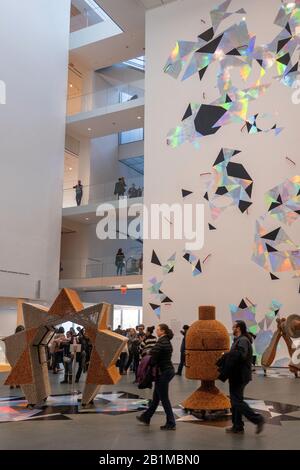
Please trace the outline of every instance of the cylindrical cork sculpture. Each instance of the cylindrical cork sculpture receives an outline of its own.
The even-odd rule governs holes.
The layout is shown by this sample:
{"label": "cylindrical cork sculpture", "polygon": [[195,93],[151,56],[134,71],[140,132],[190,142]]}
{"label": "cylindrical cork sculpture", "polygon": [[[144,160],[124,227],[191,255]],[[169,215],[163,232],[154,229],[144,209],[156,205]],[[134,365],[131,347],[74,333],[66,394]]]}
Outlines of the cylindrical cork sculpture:
{"label": "cylindrical cork sculpture", "polygon": [[186,369],[186,378],[197,380],[201,380],[201,386],[182,403],[183,407],[188,410],[199,410],[203,411],[214,410],[224,410],[230,408],[230,401],[215,385],[215,381],[218,377],[218,371],[216,363],[223,353],[228,351],[230,342],[228,333],[224,325],[215,319],[215,306],[199,306],[199,320],[193,323],[188,330],[186,337],[186,353],[185,357]]}

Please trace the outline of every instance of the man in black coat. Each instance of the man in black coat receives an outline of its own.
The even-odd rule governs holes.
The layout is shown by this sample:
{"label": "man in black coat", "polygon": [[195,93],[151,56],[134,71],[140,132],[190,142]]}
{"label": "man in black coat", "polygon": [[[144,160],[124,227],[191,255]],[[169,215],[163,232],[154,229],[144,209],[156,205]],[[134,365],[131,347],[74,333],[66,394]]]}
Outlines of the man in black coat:
{"label": "man in black coat", "polygon": [[253,353],[251,344],[252,340],[251,336],[248,334],[246,325],[244,321],[238,319],[233,326],[233,334],[235,338],[230,351],[225,358],[226,365],[225,369],[227,369],[226,373],[229,379],[229,388],[232,412],[232,427],[225,429],[229,433],[240,434],[244,433],[244,424],[242,417],[244,416],[256,426],[256,433],[259,434],[263,429],[265,420],[262,415],[254,412],[244,400],[244,390],[246,386],[252,379],[252,357]]}
{"label": "man in black coat", "polygon": [[189,325],[184,325],[182,330],[181,331],[182,336],[183,334],[183,338],[181,343],[180,354],[180,361],[176,374],[177,375],[181,376],[182,375],[182,371],[185,364],[185,358],[186,340],[186,334],[189,328]]}

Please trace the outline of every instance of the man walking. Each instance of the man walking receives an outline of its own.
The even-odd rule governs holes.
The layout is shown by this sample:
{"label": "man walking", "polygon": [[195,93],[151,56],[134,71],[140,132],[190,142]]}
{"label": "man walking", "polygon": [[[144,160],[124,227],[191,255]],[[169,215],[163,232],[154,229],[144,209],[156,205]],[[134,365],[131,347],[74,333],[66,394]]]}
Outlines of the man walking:
{"label": "man walking", "polygon": [[232,411],[232,427],[226,429],[227,433],[244,434],[244,424],[242,417],[244,416],[256,426],[256,434],[262,433],[265,421],[262,415],[254,412],[244,400],[244,390],[246,386],[252,379],[252,358],[253,354],[252,345],[252,339],[248,332],[244,321],[238,319],[233,326],[233,334],[235,338],[231,348],[230,352],[226,354],[226,363],[228,368],[229,388]]}

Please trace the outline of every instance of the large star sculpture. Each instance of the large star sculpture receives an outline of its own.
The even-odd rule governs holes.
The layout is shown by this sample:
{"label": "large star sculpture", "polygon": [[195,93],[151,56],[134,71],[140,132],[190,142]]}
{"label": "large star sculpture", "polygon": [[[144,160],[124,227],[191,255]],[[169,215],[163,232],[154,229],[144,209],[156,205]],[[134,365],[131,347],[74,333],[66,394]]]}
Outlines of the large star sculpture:
{"label": "large star sculpture", "polygon": [[121,378],[115,364],[127,340],[126,338],[107,329],[107,318],[111,305],[106,303],[102,303],[85,308],[76,292],[69,289],[62,289],[50,308],[28,303],[23,303],[23,313],[25,330],[5,338],[6,355],[12,369],[5,382],[6,385],[19,384],[22,389],[27,400],[30,405],[39,405],[44,402],[50,394],[50,387],[47,363],[46,348],[55,333],[55,326],[71,321],[84,327],[90,338],[93,347],[85,385],[82,396],[82,404],[89,404],[97,394],[102,384],[115,384]]}

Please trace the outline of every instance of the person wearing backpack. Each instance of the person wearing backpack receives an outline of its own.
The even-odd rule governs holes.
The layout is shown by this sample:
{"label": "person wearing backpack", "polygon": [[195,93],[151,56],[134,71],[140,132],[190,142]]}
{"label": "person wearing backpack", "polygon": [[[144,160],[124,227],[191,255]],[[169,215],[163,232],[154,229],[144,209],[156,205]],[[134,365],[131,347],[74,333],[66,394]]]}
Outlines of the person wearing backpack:
{"label": "person wearing backpack", "polygon": [[252,379],[252,358],[253,354],[252,345],[252,338],[247,331],[247,327],[245,322],[241,320],[237,320],[233,326],[233,334],[235,338],[233,343],[229,352],[224,354],[224,358],[222,362],[226,364],[224,376],[229,378],[229,388],[232,411],[232,427],[226,429],[226,433],[240,434],[244,434],[244,424],[242,417],[244,416],[256,426],[256,434],[262,433],[265,421],[262,415],[254,412],[244,400],[244,390],[246,386]]}
{"label": "person wearing backpack", "polygon": [[171,360],[173,349],[171,342],[174,335],[171,329],[165,324],[159,324],[156,329],[158,340],[149,352],[151,358],[150,362],[152,366],[156,366],[158,374],[156,378],[152,401],[146,411],[140,415],[136,417],[139,422],[145,425],[149,425],[152,418],[161,400],[166,416],[166,424],[160,427],[161,430],[176,430],[176,423],[169,397],[169,384],[175,374],[174,366]]}

